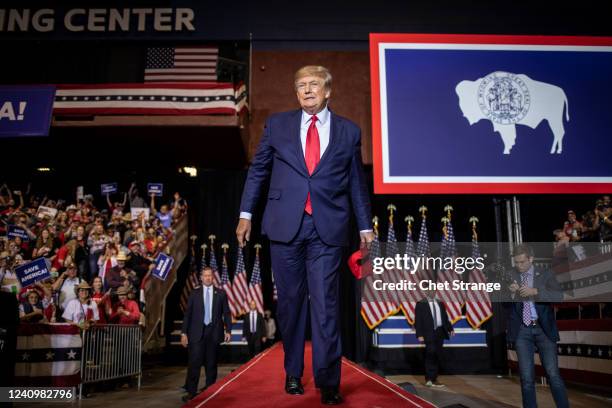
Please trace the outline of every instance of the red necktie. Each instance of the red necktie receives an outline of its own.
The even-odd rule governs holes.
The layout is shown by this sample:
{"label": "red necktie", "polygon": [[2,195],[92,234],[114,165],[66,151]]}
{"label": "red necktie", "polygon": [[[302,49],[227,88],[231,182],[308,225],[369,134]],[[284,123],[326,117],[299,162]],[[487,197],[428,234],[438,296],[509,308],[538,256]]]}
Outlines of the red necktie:
{"label": "red necktie", "polygon": [[[305,161],[309,174],[312,174],[320,159],[320,143],[318,131],[315,124],[317,120],[317,118],[314,114],[311,119],[311,123],[307,132],[305,152]],[[312,208],[310,195],[309,191],[304,211],[310,215],[312,214]]]}

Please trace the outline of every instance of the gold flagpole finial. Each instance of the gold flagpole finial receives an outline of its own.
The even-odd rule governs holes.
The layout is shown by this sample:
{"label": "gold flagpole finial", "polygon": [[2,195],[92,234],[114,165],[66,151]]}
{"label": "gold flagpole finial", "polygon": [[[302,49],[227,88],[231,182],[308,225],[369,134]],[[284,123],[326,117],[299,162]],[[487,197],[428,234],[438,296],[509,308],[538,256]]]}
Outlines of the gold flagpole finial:
{"label": "gold flagpole finial", "polygon": [[391,211],[390,212],[389,218],[390,222],[393,222],[393,219],[394,213],[397,209],[395,205],[394,204],[390,204],[387,206],[387,210]]}
{"label": "gold flagpole finial", "polygon": [[405,217],[404,220],[407,224],[407,228],[410,233],[412,232],[412,224],[414,221],[414,217],[413,217],[409,215]]}
{"label": "gold flagpole finial", "polygon": [[221,246],[221,247],[225,253],[226,251],[227,253],[227,251],[229,248],[229,244],[225,243],[224,242]]}
{"label": "gold flagpole finial", "polygon": [[258,243],[257,242],[254,246],[254,247],[256,251],[256,255],[259,255],[259,252],[262,247],[262,245]]}
{"label": "gold flagpole finial", "polygon": [[426,214],[428,210],[426,206],[422,205],[424,206],[419,207],[419,210],[418,210],[421,214],[422,218],[426,219]]}
{"label": "gold flagpole finial", "polygon": [[451,217],[451,212],[453,211],[453,207],[450,205],[446,205],[444,208],[445,213],[446,211],[447,217],[450,223]]}
{"label": "gold flagpole finial", "polygon": [[472,235],[474,239],[477,239],[477,224],[479,221],[479,219],[477,217],[473,216],[471,217],[470,217],[469,221],[472,225]]}
{"label": "gold flagpole finial", "polygon": [[373,224],[373,227],[374,233],[377,237],[378,235],[378,222],[379,220],[377,216],[374,216],[372,220]]}

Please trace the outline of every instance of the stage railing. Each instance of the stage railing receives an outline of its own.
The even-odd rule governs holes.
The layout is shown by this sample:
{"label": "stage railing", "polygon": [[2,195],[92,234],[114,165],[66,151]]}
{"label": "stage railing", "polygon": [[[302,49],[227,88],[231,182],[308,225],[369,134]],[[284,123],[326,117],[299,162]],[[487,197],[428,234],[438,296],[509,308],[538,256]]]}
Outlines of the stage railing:
{"label": "stage railing", "polygon": [[164,311],[166,299],[177,279],[177,271],[187,254],[188,248],[188,232],[187,213],[180,218],[174,227],[174,233],[172,238],[168,244],[167,253],[174,258],[174,264],[165,281],[153,278],[147,280],[144,286],[144,294],[146,303],[144,345],[153,337],[154,332],[161,322],[163,325],[164,315]]}
{"label": "stage railing", "polygon": [[141,356],[142,352],[142,329],[137,325],[97,325],[81,333],[83,341],[81,363],[81,383],[79,387],[79,399],[82,395],[82,388],[84,384],[93,383],[125,377],[138,376],[138,389],[140,389],[142,372]]}

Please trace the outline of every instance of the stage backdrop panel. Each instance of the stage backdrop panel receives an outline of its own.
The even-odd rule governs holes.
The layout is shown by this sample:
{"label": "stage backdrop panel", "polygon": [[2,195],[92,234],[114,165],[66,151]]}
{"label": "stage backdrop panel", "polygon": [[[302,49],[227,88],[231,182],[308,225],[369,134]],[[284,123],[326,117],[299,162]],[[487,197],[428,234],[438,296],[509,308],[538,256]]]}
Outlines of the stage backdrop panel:
{"label": "stage backdrop panel", "polygon": [[609,163],[609,149],[612,133],[610,114],[612,107],[612,38],[592,37],[384,34],[370,34],[374,176],[376,193],[601,193],[612,191],[612,167]]}

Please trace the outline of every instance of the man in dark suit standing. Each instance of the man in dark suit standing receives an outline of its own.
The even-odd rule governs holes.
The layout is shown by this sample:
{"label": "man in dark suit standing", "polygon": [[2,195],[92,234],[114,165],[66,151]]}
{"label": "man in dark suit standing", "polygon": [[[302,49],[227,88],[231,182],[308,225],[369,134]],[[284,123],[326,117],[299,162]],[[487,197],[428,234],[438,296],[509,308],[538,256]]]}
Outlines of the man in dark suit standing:
{"label": "man in dark suit standing", "polygon": [[557,407],[562,408],[569,407],[566,389],[558,368],[557,343],[560,340],[553,308],[551,303],[563,301],[563,295],[559,284],[550,270],[533,267],[534,254],[531,247],[522,244],[515,247],[513,255],[516,270],[513,275],[514,281],[509,287],[510,295],[520,301],[510,303],[506,305],[509,310],[509,316],[507,340],[514,343],[518,361],[520,376],[523,407],[528,408],[536,408],[537,404],[535,385],[534,354],[537,347],[541,362],[546,372],[550,384],[550,388]]}
{"label": "man in dark suit standing", "polygon": [[257,354],[262,350],[262,345],[266,340],[265,336],[266,332],[265,322],[262,314],[257,311],[257,306],[255,300],[250,300],[250,309],[249,313],[245,315],[243,322],[243,336],[247,341],[249,349],[249,355],[252,357]]}
{"label": "man in dark suit standing", "polygon": [[186,386],[187,394],[183,397],[183,401],[188,401],[196,395],[200,374],[200,370],[203,362],[205,366],[206,380],[205,388],[215,383],[217,376],[217,352],[218,346],[222,341],[229,342],[231,338],[231,316],[228,302],[225,292],[221,289],[213,287],[213,270],[209,267],[204,267],[201,272],[201,287],[192,291],[184,317],[181,334],[181,343],[184,347],[188,347],[188,369]]}
{"label": "man in dark suit standing", "polygon": [[272,115],[266,121],[264,132],[248,174],[242,196],[240,219],[236,232],[238,241],[242,247],[250,238],[252,214],[269,181],[262,230],[270,240],[272,268],[278,292],[278,321],[285,352],[286,392],[290,394],[304,394],[301,382],[304,365],[304,349],[308,307],[310,310],[315,385],[321,389],[321,399],[324,404],[338,404],[343,401],[339,391],[340,378],[341,346],[339,330],[339,270],[344,250],[349,242],[350,207],[354,211],[362,243],[367,244],[373,240],[369,196],[361,159],[361,132],[357,125],[329,110],[327,105],[331,92],[331,75],[326,68],[319,66],[305,66],[297,71],[294,78],[294,87],[301,109]]}
{"label": "man in dark suit standing", "polygon": [[449,339],[454,333],[445,309],[443,303],[436,299],[434,290],[430,290],[425,292],[426,297],[417,303],[415,309],[415,330],[418,341],[425,344],[425,359],[424,361],[426,386],[440,388],[445,386],[437,381],[438,373],[443,351],[443,344],[445,339]]}

